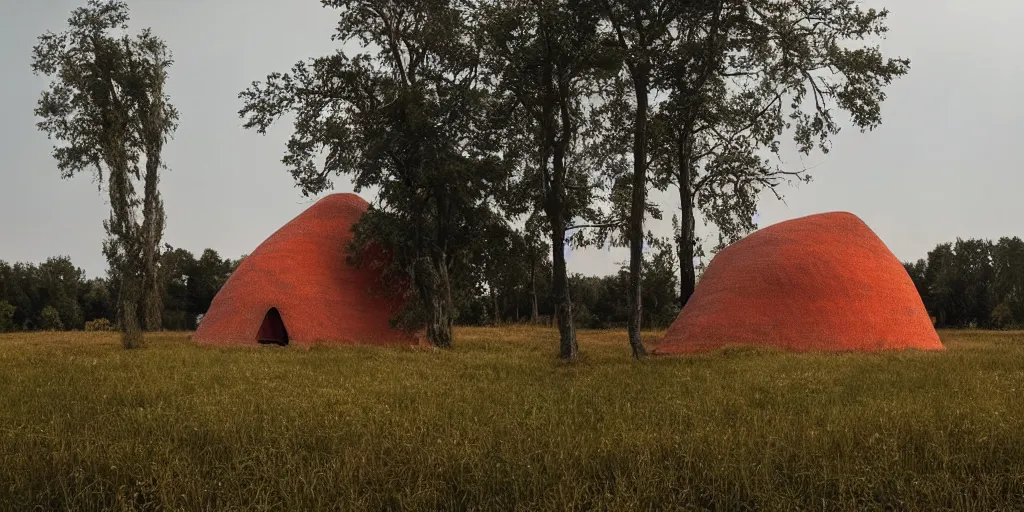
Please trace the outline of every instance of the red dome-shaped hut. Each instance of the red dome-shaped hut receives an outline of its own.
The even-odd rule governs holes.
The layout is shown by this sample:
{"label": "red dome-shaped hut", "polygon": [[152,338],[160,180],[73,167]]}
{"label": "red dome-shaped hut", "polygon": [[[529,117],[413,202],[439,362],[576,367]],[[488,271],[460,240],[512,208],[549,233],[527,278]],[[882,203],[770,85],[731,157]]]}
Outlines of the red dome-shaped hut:
{"label": "red dome-shaped hut", "polygon": [[937,350],[943,347],[912,281],[900,262],[870,228],[856,216],[846,212],[831,212],[786,221],[762,229],[726,248],[716,255],[702,277],[693,295],[659,343],[655,353],[672,354],[706,351],[729,345],[768,345],[796,351],[866,351],[907,348]]}
{"label": "red dome-shaped hut", "polygon": [[394,291],[380,290],[379,271],[367,265],[357,267],[348,263],[346,257],[349,243],[353,236],[351,229],[368,207],[368,203],[354,194],[344,193],[325,196],[272,235],[245,258],[216,296],[193,337],[198,343],[253,345],[263,343],[308,345],[317,343],[334,344],[370,344],[413,343],[417,340],[412,333],[389,327],[389,319],[400,303]]}

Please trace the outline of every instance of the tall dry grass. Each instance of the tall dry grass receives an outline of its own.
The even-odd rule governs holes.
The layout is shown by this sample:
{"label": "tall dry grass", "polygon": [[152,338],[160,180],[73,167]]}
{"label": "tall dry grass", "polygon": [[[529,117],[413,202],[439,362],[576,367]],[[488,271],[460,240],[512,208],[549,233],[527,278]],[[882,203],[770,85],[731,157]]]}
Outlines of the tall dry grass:
{"label": "tall dry grass", "polygon": [[1024,333],[945,332],[945,353],[795,354],[739,349],[699,356],[632,362],[624,332],[581,332],[582,363],[568,366],[557,362],[555,330],[511,327],[496,329],[458,329],[458,345],[451,351],[398,348],[293,348],[215,349],[193,346],[184,333],[153,336],[144,350],[123,351],[115,335],[100,333],[0,335],[0,508],[8,510],[643,510],[1024,510]]}

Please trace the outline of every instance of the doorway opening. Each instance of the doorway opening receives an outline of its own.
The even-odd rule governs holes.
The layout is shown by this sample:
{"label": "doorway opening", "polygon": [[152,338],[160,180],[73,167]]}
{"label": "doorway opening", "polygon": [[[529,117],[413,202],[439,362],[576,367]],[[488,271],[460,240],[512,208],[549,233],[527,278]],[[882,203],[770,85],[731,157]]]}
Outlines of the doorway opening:
{"label": "doorway opening", "polygon": [[257,335],[257,341],[261,344],[269,344],[283,346],[288,345],[289,340],[287,332],[281,316],[277,308],[273,307],[266,313]]}

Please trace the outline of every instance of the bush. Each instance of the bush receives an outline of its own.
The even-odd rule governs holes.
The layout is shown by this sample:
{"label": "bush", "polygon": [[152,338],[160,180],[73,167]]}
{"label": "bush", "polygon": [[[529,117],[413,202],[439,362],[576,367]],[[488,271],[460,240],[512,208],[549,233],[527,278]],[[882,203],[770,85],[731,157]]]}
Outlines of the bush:
{"label": "bush", "polygon": [[0,301],[0,332],[10,332],[15,330],[14,317],[15,307],[7,301]]}
{"label": "bush", "polygon": [[42,330],[55,331],[63,330],[64,327],[57,309],[52,306],[46,306],[40,313],[41,326]]}
{"label": "bush", "polygon": [[114,330],[114,326],[110,321],[105,318],[99,318],[85,323],[85,331],[110,331]]}

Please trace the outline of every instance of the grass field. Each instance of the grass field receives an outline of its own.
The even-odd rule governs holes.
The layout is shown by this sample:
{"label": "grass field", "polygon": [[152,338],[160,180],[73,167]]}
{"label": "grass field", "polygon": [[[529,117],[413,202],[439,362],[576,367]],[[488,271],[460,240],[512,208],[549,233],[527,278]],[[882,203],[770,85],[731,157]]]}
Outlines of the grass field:
{"label": "grass field", "polygon": [[457,349],[450,351],[404,348],[294,348],[212,349],[193,345],[185,334],[152,335],[147,349],[125,352],[111,334],[77,333],[0,335],[0,507],[7,510],[156,510],[636,510],[641,509],[748,510],[1024,510],[1024,333],[945,332],[943,353],[805,355],[738,349],[708,355],[635,362],[629,358],[624,332],[581,332],[582,363],[568,366],[555,361],[556,331],[541,328],[459,329]]}

